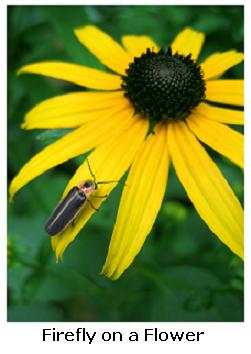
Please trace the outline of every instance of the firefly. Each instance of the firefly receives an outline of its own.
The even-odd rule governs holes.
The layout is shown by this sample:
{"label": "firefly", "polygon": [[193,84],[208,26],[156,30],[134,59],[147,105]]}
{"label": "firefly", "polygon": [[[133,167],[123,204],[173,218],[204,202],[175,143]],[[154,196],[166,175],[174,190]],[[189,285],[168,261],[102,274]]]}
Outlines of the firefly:
{"label": "firefly", "polygon": [[[87,203],[94,209],[97,210],[92,204],[88,197],[92,195],[94,191],[98,189],[98,184],[118,183],[118,181],[102,181],[96,182],[96,178],[91,169],[88,159],[87,158],[87,163],[91,174],[94,180],[89,179],[81,182],[76,186],[73,187],[68,193],[59,203],[54,210],[48,220],[45,226],[46,231],[51,237],[61,232],[71,223],[73,223],[78,214]],[[106,198],[107,194],[103,196],[92,196],[95,198]]]}

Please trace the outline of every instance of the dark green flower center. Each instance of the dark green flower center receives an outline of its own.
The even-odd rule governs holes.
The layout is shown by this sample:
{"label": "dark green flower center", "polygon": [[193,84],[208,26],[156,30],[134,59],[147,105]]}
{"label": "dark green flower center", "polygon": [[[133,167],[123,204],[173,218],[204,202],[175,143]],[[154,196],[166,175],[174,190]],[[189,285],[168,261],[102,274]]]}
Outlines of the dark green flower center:
{"label": "dark green flower center", "polygon": [[122,88],[125,92],[124,94],[131,102],[135,109],[135,112],[147,116],[150,120],[157,121],[166,121],[176,119],[185,119],[190,113],[192,109],[198,105],[201,100],[205,97],[205,84],[200,66],[191,59],[191,55],[185,56],[178,54],[173,55],[170,47],[166,52],[161,49],[158,53],[154,53],[149,49],[139,57],[135,57],[134,60],[126,71],[126,75],[122,76],[123,81]]}

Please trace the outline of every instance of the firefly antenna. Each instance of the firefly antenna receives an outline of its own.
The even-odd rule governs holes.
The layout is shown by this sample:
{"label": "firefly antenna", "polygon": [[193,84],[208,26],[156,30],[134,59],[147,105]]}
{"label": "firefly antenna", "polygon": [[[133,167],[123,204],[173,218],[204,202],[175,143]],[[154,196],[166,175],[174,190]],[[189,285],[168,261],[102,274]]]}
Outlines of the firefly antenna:
{"label": "firefly antenna", "polygon": [[[86,159],[90,173],[94,180],[94,181],[97,185],[102,184],[118,183],[119,183],[118,179],[117,181],[113,180],[109,181],[102,181],[96,182],[96,178],[91,168],[88,158],[86,158]],[[128,186],[128,185],[125,184],[125,186],[129,187]]]}
{"label": "firefly antenna", "polygon": [[96,183],[97,185],[95,176],[91,168],[87,157],[86,159],[90,173],[93,178],[95,183]]}
{"label": "firefly antenna", "polygon": [[106,184],[115,183],[119,183],[119,181],[100,181],[96,183],[99,184]]}

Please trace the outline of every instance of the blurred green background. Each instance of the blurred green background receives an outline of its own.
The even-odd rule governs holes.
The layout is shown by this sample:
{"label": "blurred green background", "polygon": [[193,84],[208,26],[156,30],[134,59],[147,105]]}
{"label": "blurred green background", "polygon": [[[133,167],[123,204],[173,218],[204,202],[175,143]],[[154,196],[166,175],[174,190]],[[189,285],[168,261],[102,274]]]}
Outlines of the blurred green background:
{"label": "blurred green background", "polygon": [[[83,158],[81,156],[46,173],[32,182],[18,193],[13,204],[9,205],[8,218],[8,321],[243,321],[243,265],[239,258],[232,254],[209,230],[194,210],[175,174],[171,168],[165,200],[152,231],[141,252],[132,265],[117,282],[113,282],[99,274],[104,262],[116,215],[122,187],[121,182],[66,252],[62,263],[56,265],[54,255],[50,247],[50,239],[43,230],[45,222],[58,201],[68,181]],[[162,46],[167,47],[179,30],[188,25],[207,34],[206,42],[203,48],[202,59],[213,52],[234,49],[243,50],[243,7],[238,6],[54,6],[8,6],[8,127],[9,181],[33,155],[65,132],[61,130],[50,131],[21,131],[20,125],[26,112],[39,102],[55,95],[83,89],[63,82],[33,75],[16,76],[16,70],[25,64],[42,60],[60,60],[102,68],[101,64],[83,47],[79,44],[73,34],[73,28],[91,23],[99,26],[118,40],[124,34],[146,34],[151,36]],[[239,169],[214,152],[209,151],[239,198],[243,200],[243,176]],[[224,76],[235,78],[243,78],[243,66],[239,65]]]}

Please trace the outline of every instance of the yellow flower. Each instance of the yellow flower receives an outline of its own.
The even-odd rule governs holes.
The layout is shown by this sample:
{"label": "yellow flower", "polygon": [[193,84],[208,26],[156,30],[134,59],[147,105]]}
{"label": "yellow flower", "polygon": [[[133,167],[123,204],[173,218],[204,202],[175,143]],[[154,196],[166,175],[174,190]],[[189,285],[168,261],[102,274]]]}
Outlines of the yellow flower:
{"label": "yellow flower", "polygon": [[[115,73],[109,73],[79,65],[60,62],[44,62],[27,65],[19,69],[19,74],[28,73],[38,74],[68,81],[98,91],[69,93],[44,101],[33,108],[26,116],[22,127],[28,129],[77,128],[44,149],[30,160],[13,180],[10,187],[11,199],[17,191],[29,182],[49,169],[89,150],[88,161],[98,181],[119,180],[129,168],[129,174],[123,192],[105,264],[101,272],[112,279],[117,279],[130,265],[140,250],[155,221],[162,202],[167,183],[169,164],[173,163],[177,175],[200,216],[205,221],[212,232],[238,256],[243,257],[243,211],[241,206],[225,178],[199,141],[203,142],[239,166],[243,168],[243,136],[225,124],[243,124],[243,112],[239,110],[220,108],[213,105],[207,101],[243,107],[243,80],[218,79],[225,71],[243,60],[243,54],[233,50],[212,55],[200,65],[196,63],[204,40],[204,35],[187,27],[175,38],[168,51],[160,50],[154,41],[148,36],[122,36],[122,47],[109,36],[94,26],[86,26],[75,31],[78,40],[85,46],[107,67]],[[52,245],[57,258],[61,258],[66,247],[72,242],[94,212],[87,203],[77,217],[74,224],[52,238]],[[63,195],[80,182],[91,177],[87,162],[84,161],[68,184]],[[116,184],[104,184],[97,190],[100,195],[109,194]],[[92,203],[96,209],[102,203],[103,199],[93,198]]]}

